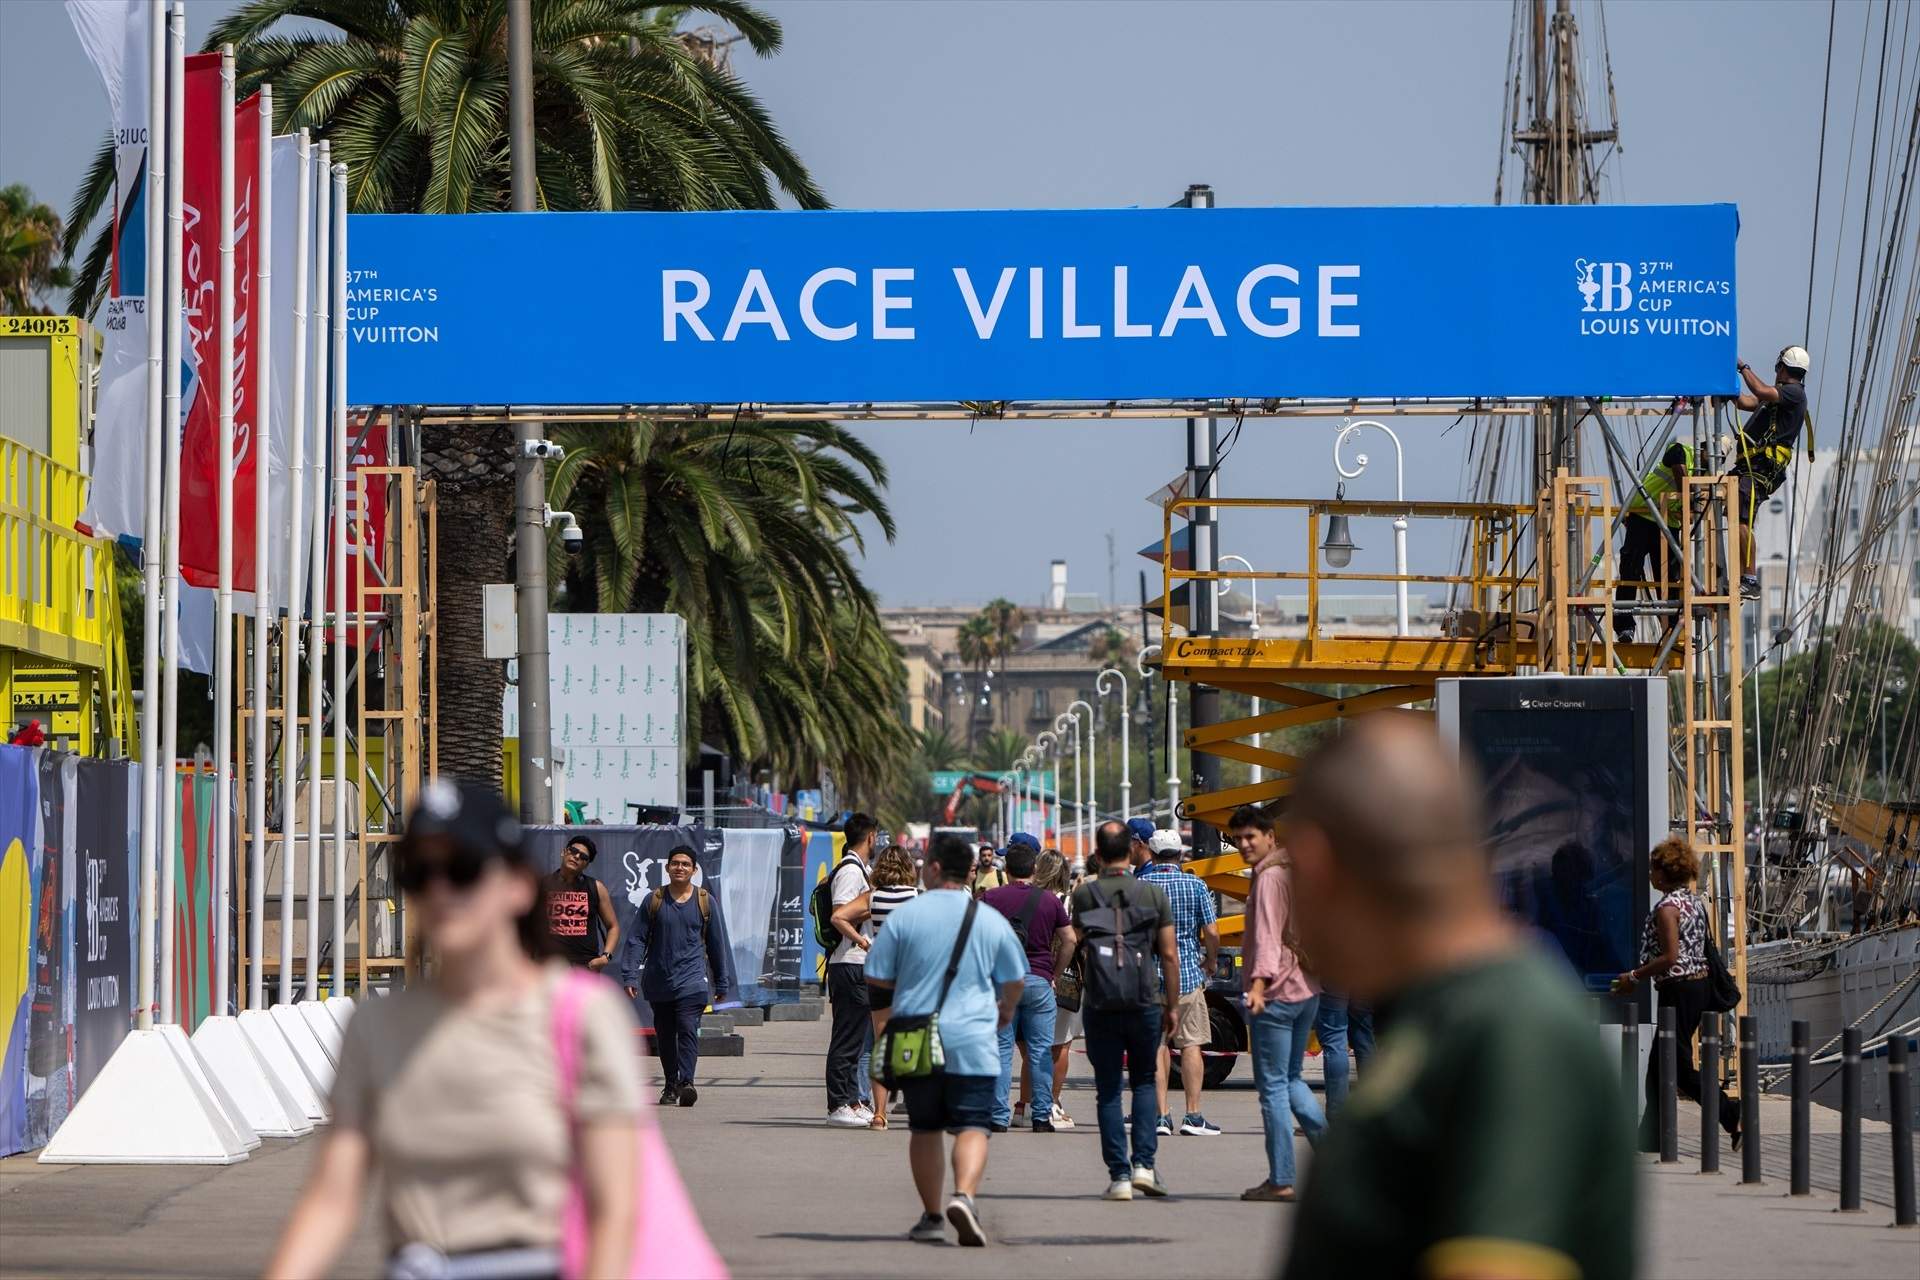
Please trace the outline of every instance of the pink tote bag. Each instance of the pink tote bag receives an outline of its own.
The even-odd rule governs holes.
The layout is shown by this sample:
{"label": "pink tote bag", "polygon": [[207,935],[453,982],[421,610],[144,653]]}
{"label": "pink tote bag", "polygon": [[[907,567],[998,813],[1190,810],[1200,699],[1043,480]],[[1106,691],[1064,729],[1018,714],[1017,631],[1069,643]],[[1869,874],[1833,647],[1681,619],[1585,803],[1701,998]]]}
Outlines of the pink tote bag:
{"label": "pink tote bag", "polygon": [[[644,1100],[638,1126],[635,1232],[626,1274],[629,1280],[728,1280],[727,1268],[705,1233],[650,1107]],[[560,1075],[562,1102],[571,1126],[582,1051],[581,1014],[582,1003],[605,979],[588,971],[576,970],[567,975],[556,997],[552,1023],[553,1042]],[[589,1243],[586,1198],[581,1168],[575,1160],[563,1220],[563,1275],[569,1280],[584,1280]]]}

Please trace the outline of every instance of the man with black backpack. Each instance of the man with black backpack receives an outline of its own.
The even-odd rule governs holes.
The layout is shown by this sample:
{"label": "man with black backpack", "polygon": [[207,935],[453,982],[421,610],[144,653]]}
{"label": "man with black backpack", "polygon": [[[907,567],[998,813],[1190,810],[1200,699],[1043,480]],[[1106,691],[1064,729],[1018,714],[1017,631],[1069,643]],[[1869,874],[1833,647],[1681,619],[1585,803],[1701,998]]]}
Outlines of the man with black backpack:
{"label": "man with black backpack", "polygon": [[[1136,1191],[1156,1198],[1169,1193],[1155,1169],[1157,1150],[1156,1061],[1164,1025],[1174,1017],[1179,997],[1179,964],[1171,905],[1163,888],[1128,874],[1132,840],[1126,825],[1108,820],[1095,831],[1098,878],[1083,882],[1071,897],[1071,924],[1080,938],[1083,1024],[1088,1058],[1094,1070],[1102,1153],[1111,1178],[1104,1199],[1130,1201]],[[1131,1153],[1121,1103],[1122,1064],[1131,1092]]]}
{"label": "man with black backpack", "polygon": [[831,925],[831,912],[870,890],[869,870],[878,823],[872,816],[856,812],[846,819],[843,828],[845,854],[814,893],[813,911],[816,936],[827,949],[827,992],[832,1012],[830,1039],[826,1060],[827,1122],[831,1127],[866,1129],[874,1115],[862,1105],[858,1060],[867,1049],[871,1028],[869,999],[864,977],[868,951],[856,945]]}
{"label": "man with black backpack", "polygon": [[658,1104],[693,1107],[698,1097],[692,1078],[697,1063],[699,1021],[709,1002],[723,1000],[733,985],[731,956],[719,903],[705,888],[693,885],[697,857],[690,847],[677,846],[667,856],[667,884],[650,892],[640,902],[623,962],[622,979],[629,996],[644,995],[652,1011],[656,1050],[665,1080]]}

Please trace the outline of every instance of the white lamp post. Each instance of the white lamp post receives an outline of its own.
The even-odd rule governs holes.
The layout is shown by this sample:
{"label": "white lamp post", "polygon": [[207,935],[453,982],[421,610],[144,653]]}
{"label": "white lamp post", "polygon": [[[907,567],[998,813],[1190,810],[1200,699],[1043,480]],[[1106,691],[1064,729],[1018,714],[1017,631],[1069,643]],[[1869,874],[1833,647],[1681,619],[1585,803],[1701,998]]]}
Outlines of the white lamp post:
{"label": "white lamp post", "polygon": [[[1043,760],[1050,756],[1057,761],[1059,740],[1058,735],[1051,731],[1043,731],[1035,739],[1041,751]],[[1048,772],[1043,765],[1042,774],[1041,819],[1041,840],[1044,846],[1046,825],[1045,820],[1045,781]],[[1058,811],[1059,791],[1057,777],[1053,787],[1055,802],[1055,830],[1057,835],[1059,828],[1059,818]]]}
{"label": "white lamp post", "polygon": [[1107,668],[1098,673],[1096,680],[1096,691],[1103,696],[1109,692],[1109,678],[1118,682],[1120,706],[1121,744],[1120,748],[1121,774],[1120,788],[1121,810],[1120,818],[1123,823],[1131,816],[1130,795],[1130,721],[1132,709],[1129,704],[1128,687],[1124,673],[1117,668]]}
{"label": "white lamp post", "polygon": [[1055,718],[1055,731],[1070,740],[1073,753],[1074,785],[1074,807],[1072,827],[1077,848],[1080,847],[1082,820],[1084,810],[1081,767],[1082,737],[1078,717],[1070,710],[1061,714]]}
{"label": "white lamp post", "polygon": [[1068,712],[1070,716],[1076,711],[1083,712],[1086,719],[1086,751],[1087,773],[1085,797],[1087,820],[1083,825],[1085,841],[1090,842],[1098,817],[1097,782],[1097,733],[1094,708],[1087,700],[1079,699],[1070,704]]}
{"label": "white lamp post", "polygon": [[[1249,621],[1251,638],[1257,646],[1260,634],[1260,622],[1257,597],[1258,579],[1251,576],[1256,570],[1247,559],[1235,554],[1218,556],[1218,563],[1223,565],[1228,561],[1234,561],[1241,565],[1249,576],[1249,592],[1252,604]],[[1263,780],[1263,767],[1255,763],[1250,766],[1250,782],[1257,783]],[[1258,716],[1261,712],[1261,700],[1256,696],[1251,697],[1251,715]],[[1215,583],[1216,595],[1223,595],[1230,584],[1230,580],[1220,580]],[[1262,735],[1256,732],[1250,743],[1257,750],[1261,745]]]}
{"label": "white lamp post", "polygon": [[[1178,708],[1177,683],[1168,679],[1167,746],[1166,750],[1168,773],[1167,779],[1170,801],[1170,824],[1173,830],[1178,831],[1178,808],[1180,781],[1177,759]],[[1144,648],[1137,659],[1137,668],[1143,680],[1152,674],[1148,666],[1148,655],[1161,653],[1164,646],[1153,644]]]}
{"label": "white lamp post", "polygon": [[[1355,467],[1349,471],[1341,460],[1340,451],[1348,437],[1362,428],[1372,426],[1384,432],[1393,443],[1396,453],[1396,502],[1404,503],[1404,454],[1397,434],[1383,423],[1373,420],[1360,420],[1346,424],[1336,438],[1333,451],[1337,470],[1344,479],[1356,479],[1362,474],[1370,461],[1365,453],[1357,454]],[[1396,572],[1401,581],[1396,582],[1397,612],[1397,635],[1409,635],[1409,621],[1406,542],[1408,521],[1402,513],[1393,520]]]}

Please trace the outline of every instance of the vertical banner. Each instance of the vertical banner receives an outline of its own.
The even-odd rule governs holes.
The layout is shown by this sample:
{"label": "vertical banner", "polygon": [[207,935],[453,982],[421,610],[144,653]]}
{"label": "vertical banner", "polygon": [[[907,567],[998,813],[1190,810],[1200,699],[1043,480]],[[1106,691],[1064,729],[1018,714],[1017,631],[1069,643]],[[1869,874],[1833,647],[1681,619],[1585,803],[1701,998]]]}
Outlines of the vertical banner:
{"label": "vertical banner", "polygon": [[112,196],[111,263],[108,295],[93,320],[104,341],[94,418],[93,469],[83,522],[99,534],[138,539],[144,529],[148,338],[147,282],[147,159],[149,135],[149,50],[152,6],[145,0],[67,0],[67,11],[87,55],[103,82],[109,102],[115,151],[115,178]]}
{"label": "vertical banner", "polygon": [[779,888],[765,966],[771,987],[782,993],[797,993],[802,985],[803,963],[810,930],[806,905],[813,885],[806,877],[810,841],[799,826],[782,827]]}
{"label": "vertical banner", "polygon": [[0,1157],[27,1149],[27,1087],[29,1008],[34,975],[34,876],[39,846],[38,774],[35,749],[0,745]]}
{"label": "vertical banner", "polygon": [[803,947],[799,972],[802,983],[823,983],[825,979],[826,956],[814,936],[812,919],[805,917],[806,906],[815,886],[837,862],[845,837],[839,833],[813,830],[806,836],[806,852],[802,875],[803,889],[802,918]]}
{"label": "vertical banner", "polygon": [[177,1021],[190,1035],[207,1016],[220,1011],[215,1008],[213,950],[213,856],[211,838],[213,805],[218,802],[214,774],[198,767],[176,770],[172,781],[177,790],[175,845],[174,940],[175,969],[174,1006]]}
{"label": "vertical banner", "polygon": [[[389,423],[384,414],[352,413],[348,416],[349,472],[347,480],[347,532],[344,553],[349,557],[348,600],[332,602],[332,608],[353,610],[362,580],[369,588],[387,585],[384,553],[388,498],[386,478],[364,476],[363,468],[388,466]],[[356,646],[359,640],[358,628],[350,625],[346,633],[348,646]],[[328,590],[331,597],[333,581],[329,577]],[[376,606],[381,602],[377,597],[368,603]]]}
{"label": "vertical banner", "polygon": [[[182,266],[185,341],[196,377],[182,433],[181,508],[181,565],[183,577],[194,586],[216,586],[219,529],[217,522],[219,427],[216,326],[219,312],[219,151],[220,54],[195,55],[186,59],[184,204],[185,246]],[[251,304],[257,270],[255,225],[252,215],[258,196],[259,109],[256,97],[238,104],[234,126],[234,403],[233,569],[235,590],[252,591],[258,416],[250,372],[259,315]]]}
{"label": "vertical banner", "polygon": [[134,1014],[134,946],[137,834],[130,819],[130,784],[135,770],[123,763],[83,758],[78,763],[74,858],[81,918],[71,985],[75,1001],[73,1063],[76,1098],[84,1091],[131,1028]]}
{"label": "vertical banner", "polygon": [[76,756],[44,750],[39,754],[37,787],[40,813],[40,858],[34,870],[35,887],[32,985],[28,1027],[26,1142],[29,1148],[44,1145],[71,1109],[75,1094],[72,1077],[73,878],[72,851],[74,843]]}

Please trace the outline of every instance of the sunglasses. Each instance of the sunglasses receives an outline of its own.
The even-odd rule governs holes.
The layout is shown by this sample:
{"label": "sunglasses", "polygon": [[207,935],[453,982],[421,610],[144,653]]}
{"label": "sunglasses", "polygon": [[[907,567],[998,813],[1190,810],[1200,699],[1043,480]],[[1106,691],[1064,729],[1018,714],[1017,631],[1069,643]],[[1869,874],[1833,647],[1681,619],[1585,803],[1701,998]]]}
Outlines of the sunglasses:
{"label": "sunglasses", "polygon": [[461,850],[444,857],[430,857],[417,853],[401,859],[396,873],[400,889],[409,894],[420,894],[435,880],[443,880],[450,888],[463,891],[472,888],[485,872],[487,865],[492,859]]}

